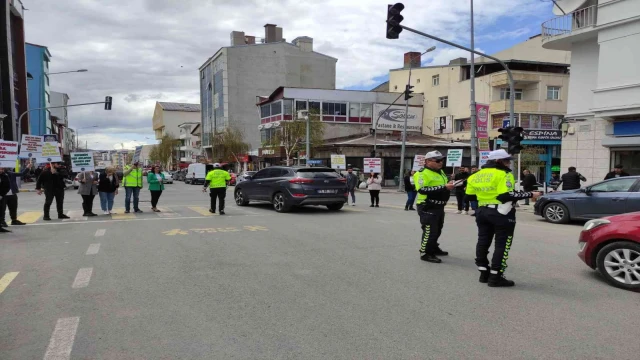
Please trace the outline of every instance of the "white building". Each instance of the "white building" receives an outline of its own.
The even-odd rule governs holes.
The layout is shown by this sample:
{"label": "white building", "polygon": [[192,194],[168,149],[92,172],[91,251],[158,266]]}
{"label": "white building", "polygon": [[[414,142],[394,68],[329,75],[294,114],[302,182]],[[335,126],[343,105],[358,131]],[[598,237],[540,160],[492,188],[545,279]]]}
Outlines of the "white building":
{"label": "white building", "polygon": [[296,38],[290,44],[282,36],[282,29],[271,23],[265,26],[265,38],[256,40],[256,36],[247,36],[244,32],[236,31],[231,32],[231,45],[220,49],[200,67],[200,88],[202,111],[202,138],[203,146],[211,159],[211,134],[223,131],[226,126],[234,126],[244,131],[246,140],[255,151],[260,145],[260,135],[256,128],[254,120],[256,115],[256,96],[268,96],[275,89],[281,86],[326,89],[335,89],[336,65],[337,59],[313,51],[313,39],[305,36]]}
{"label": "white building", "polygon": [[199,123],[200,122],[188,122],[188,123],[179,124],[180,132],[179,138],[180,142],[179,154],[180,162],[185,163],[195,163],[197,158],[200,154],[200,138],[197,136],[192,134],[192,132]]}
{"label": "white building", "polygon": [[569,89],[566,122],[563,126],[562,159],[561,165],[564,173],[569,166],[575,166],[591,183],[603,179],[615,164],[622,164],[627,172],[634,175],[640,175],[640,68],[637,63],[640,58],[640,0],[592,0],[578,1],[556,0],[562,11],[554,7],[554,13],[559,16],[544,22],[542,26],[544,49],[571,50],[570,84]]}

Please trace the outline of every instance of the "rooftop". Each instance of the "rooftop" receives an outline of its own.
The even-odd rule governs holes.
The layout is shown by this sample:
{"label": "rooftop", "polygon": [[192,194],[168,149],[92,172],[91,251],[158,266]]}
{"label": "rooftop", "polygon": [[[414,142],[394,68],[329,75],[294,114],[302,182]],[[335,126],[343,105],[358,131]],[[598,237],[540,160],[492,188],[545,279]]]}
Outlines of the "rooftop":
{"label": "rooftop", "polygon": [[174,111],[195,112],[200,112],[201,108],[200,104],[179,103],[165,102],[159,102],[157,103],[161,106],[163,110],[168,111]]}

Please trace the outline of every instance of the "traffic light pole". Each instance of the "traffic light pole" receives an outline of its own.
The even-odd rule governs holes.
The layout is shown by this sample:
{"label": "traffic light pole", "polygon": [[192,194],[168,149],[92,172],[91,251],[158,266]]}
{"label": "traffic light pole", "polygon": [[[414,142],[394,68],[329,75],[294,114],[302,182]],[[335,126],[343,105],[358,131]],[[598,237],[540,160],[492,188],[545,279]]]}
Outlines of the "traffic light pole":
{"label": "traffic light pole", "polygon": [[[32,111],[41,110],[45,109],[46,110],[50,109],[63,108],[79,106],[91,105],[100,104],[105,104],[108,102],[104,101],[102,102],[98,102],[86,103],[67,105],[61,106],[47,107],[43,107],[39,108],[29,109],[23,112],[19,117],[17,123],[20,124],[23,116]],[[18,134],[21,135],[23,134]],[[16,140],[19,141],[21,140]]]}
{"label": "traffic light pole", "polygon": [[[470,126],[471,124],[470,133],[471,147],[470,151],[471,159],[471,166],[477,166],[478,143],[477,134],[477,120],[475,94],[475,57],[472,53],[470,60]],[[474,15],[473,4],[474,0],[470,0],[470,48],[475,50],[474,39]]]}

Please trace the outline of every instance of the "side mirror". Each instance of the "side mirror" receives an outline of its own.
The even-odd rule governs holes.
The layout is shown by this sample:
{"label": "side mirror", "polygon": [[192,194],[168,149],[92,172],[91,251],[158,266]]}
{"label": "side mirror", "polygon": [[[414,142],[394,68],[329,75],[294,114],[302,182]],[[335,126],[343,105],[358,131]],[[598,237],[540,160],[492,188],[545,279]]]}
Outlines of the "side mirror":
{"label": "side mirror", "polygon": [[590,195],[591,191],[590,193],[590,188],[583,188],[585,189],[580,189],[580,192],[584,193],[588,195]]}
{"label": "side mirror", "polygon": [[243,178],[247,181],[248,181],[252,180],[252,176],[251,175],[247,175]]}

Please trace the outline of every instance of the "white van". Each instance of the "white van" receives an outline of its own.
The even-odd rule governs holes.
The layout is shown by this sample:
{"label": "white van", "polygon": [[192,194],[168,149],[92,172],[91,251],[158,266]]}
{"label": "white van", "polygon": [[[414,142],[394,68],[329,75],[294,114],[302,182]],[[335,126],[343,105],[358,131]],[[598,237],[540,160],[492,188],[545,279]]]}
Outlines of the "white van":
{"label": "white van", "polygon": [[204,184],[206,175],[209,171],[213,170],[213,165],[209,164],[194,163],[188,166],[187,174],[185,176],[185,182],[193,185],[200,184]]}

